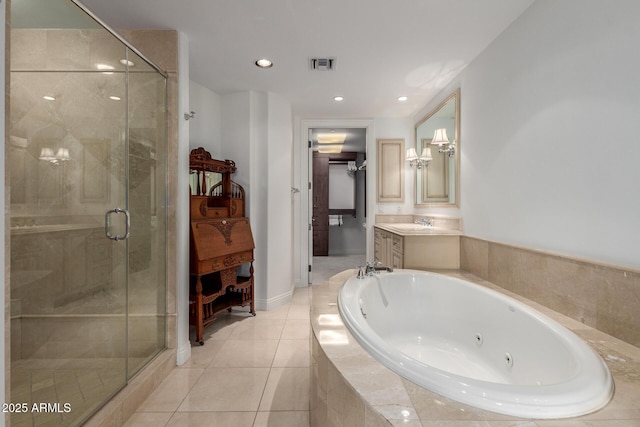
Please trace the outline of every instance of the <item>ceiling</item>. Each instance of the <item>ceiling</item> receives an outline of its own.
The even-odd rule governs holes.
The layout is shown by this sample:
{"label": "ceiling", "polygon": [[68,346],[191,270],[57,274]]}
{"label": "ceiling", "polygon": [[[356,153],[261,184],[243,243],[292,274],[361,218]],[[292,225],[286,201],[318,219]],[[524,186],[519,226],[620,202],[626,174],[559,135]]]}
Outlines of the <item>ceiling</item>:
{"label": "ceiling", "polygon": [[[190,79],[222,95],[237,91],[266,91],[276,93],[288,99],[296,117],[317,119],[344,119],[411,116],[425,105],[535,0],[264,0],[82,0],[84,4],[111,27],[117,29],[176,29],[189,39]],[[336,68],[331,71],[312,71],[310,65],[310,58],[336,58]],[[271,59],[275,65],[268,69],[259,69],[253,62],[264,57]],[[332,100],[337,94],[345,98],[340,103]],[[408,101],[398,102],[398,96],[408,96]]]}

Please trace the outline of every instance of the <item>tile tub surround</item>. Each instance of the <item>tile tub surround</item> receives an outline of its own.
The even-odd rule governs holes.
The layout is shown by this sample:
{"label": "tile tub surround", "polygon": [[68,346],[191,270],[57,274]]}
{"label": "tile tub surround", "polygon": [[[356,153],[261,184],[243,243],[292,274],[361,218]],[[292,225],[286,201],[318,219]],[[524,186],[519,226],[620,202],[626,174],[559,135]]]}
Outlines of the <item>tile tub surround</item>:
{"label": "tile tub surround", "polygon": [[540,251],[464,236],[461,240],[461,269],[524,297],[541,304],[585,324],[636,346],[640,346],[640,276],[639,270],[578,259]]}
{"label": "tile tub surround", "polygon": [[602,410],[582,417],[560,420],[528,420],[485,411],[459,403],[422,388],[399,376],[380,364],[360,346],[342,324],[337,308],[337,292],[347,278],[355,274],[356,270],[348,270],[334,276],[323,284],[312,287],[311,316],[311,426],[323,427],[328,426],[352,427],[359,426],[441,426],[445,425],[466,426],[493,426],[500,427],[518,424],[529,427],[572,426],[640,426],[640,349],[543,306],[499,287],[472,274],[464,272],[454,272],[449,274],[501,292],[531,306],[567,327],[590,344],[607,363],[615,381],[616,391],[612,401]]}

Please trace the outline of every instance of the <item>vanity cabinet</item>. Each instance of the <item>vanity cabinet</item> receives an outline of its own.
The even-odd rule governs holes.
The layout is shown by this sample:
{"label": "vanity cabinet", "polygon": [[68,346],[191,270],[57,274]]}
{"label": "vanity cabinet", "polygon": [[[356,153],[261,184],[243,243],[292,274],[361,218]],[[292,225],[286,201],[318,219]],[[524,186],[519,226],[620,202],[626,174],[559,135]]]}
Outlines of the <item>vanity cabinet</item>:
{"label": "vanity cabinet", "polygon": [[376,228],[375,229],[374,245],[375,249],[375,261],[379,262],[384,266],[389,266],[394,268],[404,268],[403,258],[404,244],[404,238],[396,234]]}
{"label": "vanity cabinet", "polygon": [[397,268],[424,270],[435,269],[460,269],[460,236],[452,234],[438,234],[434,233],[426,234],[406,234],[396,233],[374,226],[374,252],[375,260],[386,266]]}

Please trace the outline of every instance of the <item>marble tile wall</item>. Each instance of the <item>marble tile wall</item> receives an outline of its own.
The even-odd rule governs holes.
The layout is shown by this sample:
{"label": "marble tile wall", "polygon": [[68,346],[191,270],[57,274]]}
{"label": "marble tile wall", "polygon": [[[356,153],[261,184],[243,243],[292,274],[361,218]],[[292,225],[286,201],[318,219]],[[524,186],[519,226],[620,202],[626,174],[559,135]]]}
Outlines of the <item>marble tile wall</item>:
{"label": "marble tile wall", "polygon": [[310,426],[315,427],[343,427],[362,426],[379,427],[391,425],[383,415],[370,407],[344,378],[328,358],[314,334],[311,338],[311,351],[312,361],[311,374],[312,380],[310,402]]}
{"label": "marble tile wall", "polygon": [[[19,312],[13,311],[13,356],[30,357],[37,354],[51,354],[51,348],[60,347],[58,340],[38,349],[30,338],[43,326],[47,330],[47,318],[31,317],[27,322],[20,319],[20,315],[106,313],[122,313],[124,289],[112,268],[115,259],[123,259],[121,254],[112,254],[104,235],[104,211],[121,203],[124,192],[124,143],[122,129],[126,119],[124,102],[109,99],[108,95],[124,96],[126,82],[122,73],[124,66],[120,61],[126,54],[124,45],[104,29],[70,30],[21,29],[12,31],[10,135],[8,154],[12,166],[8,183],[11,187],[11,214],[12,236],[11,243],[12,303],[21,305]],[[128,58],[136,62],[129,83],[129,117],[131,125],[131,210],[137,232],[130,242],[130,272],[145,272],[147,287],[164,282],[164,264],[155,270],[150,260],[158,258],[151,229],[164,230],[164,207],[159,207],[153,227],[147,220],[135,224],[135,218],[151,216],[149,196],[151,162],[164,160],[166,152],[156,152],[154,143],[165,134],[165,119],[161,106],[165,101],[163,79],[130,51]],[[174,31],[130,31],[129,36],[142,44],[176,74],[177,35]],[[62,144],[68,148],[71,159],[62,166],[51,165],[38,159],[41,150],[46,144]],[[51,224],[80,225],[71,231],[64,229],[31,234],[34,228]],[[87,298],[103,293],[97,311],[87,307]],[[176,88],[170,81],[168,101],[177,103]],[[42,99],[43,94],[56,95],[55,105]],[[111,67],[114,71],[97,72],[97,64]],[[175,311],[174,292],[168,292],[169,304]],[[170,133],[168,144],[177,145],[177,135]],[[148,298],[150,291],[137,286]],[[164,175],[160,174],[155,180],[165,182]],[[93,224],[97,231],[90,229],[86,224]],[[66,325],[74,322],[67,321],[55,324]],[[119,352],[117,342],[112,352]],[[157,199],[164,201],[163,191]],[[15,335],[19,332],[25,336],[21,339]]]}
{"label": "marble tile wall", "polygon": [[603,264],[464,236],[461,240],[461,269],[471,273],[510,291],[539,303],[594,328],[625,341],[635,346],[640,346],[640,318],[637,314],[640,306],[640,271],[632,269]]}

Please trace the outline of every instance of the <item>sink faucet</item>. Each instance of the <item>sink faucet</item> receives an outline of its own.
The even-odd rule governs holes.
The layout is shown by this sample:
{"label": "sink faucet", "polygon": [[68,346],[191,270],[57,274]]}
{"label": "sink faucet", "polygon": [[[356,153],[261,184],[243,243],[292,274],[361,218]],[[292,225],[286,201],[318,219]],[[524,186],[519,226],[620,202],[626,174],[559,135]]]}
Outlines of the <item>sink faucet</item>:
{"label": "sink faucet", "polygon": [[372,276],[380,271],[394,272],[392,267],[382,266],[379,261],[374,261],[372,262],[367,262],[365,266],[359,266],[358,269],[359,269],[358,274],[356,278],[363,279],[368,276]]}
{"label": "sink faucet", "polygon": [[417,224],[421,224],[426,227],[432,227],[433,225],[433,220],[430,218],[421,218],[414,221]]}

